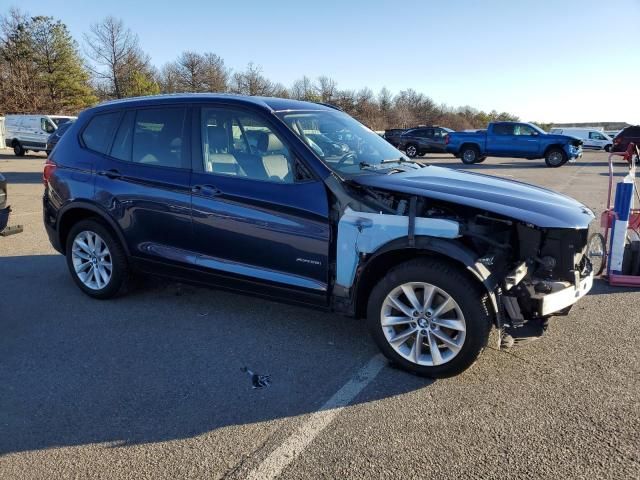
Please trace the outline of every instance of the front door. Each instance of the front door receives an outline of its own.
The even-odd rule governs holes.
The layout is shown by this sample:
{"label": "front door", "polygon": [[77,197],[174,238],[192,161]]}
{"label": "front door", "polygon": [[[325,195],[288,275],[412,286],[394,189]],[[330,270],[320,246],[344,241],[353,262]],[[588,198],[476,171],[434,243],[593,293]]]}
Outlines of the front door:
{"label": "front door", "polygon": [[199,269],[235,280],[252,282],[256,288],[263,287],[272,295],[282,295],[291,300],[309,303],[326,303],[327,298],[330,231],[328,201],[324,184],[313,177],[297,158],[292,148],[283,141],[272,121],[261,114],[224,107],[203,107],[194,122],[200,128],[199,148],[195,148],[192,181],[192,211],[194,242]]}
{"label": "front door", "polygon": [[[101,156],[96,169],[95,198],[118,223],[124,234],[131,254],[137,257],[176,265],[193,264],[194,256],[189,254],[191,231],[190,152],[188,129],[189,108],[181,107],[165,107],[161,108],[132,109],[123,113],[111,146],[105,148],[107,154]],[[90,143],[93,139],[91,122],[82,134]],[[98,123],[96,139],[104,137],[105,128]]]}

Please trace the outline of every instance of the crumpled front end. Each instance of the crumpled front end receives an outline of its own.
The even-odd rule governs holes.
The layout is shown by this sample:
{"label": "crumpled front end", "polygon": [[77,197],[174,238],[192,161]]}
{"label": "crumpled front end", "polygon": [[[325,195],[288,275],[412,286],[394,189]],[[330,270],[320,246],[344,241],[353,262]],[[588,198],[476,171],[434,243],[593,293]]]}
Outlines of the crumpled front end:
{"label": "crumpled front end", "polygon": [[546,326],[546,319],[552,315],[566,315],[573,305],[591,290],[593,283],[593,271],[586,253],[588,229],[541,229],[520,223],[517,227],[517,238],[518,242],[517,263],[508,270],[501,286],[501,303],[504,309],[504,320],[507,327],[507,333],[514,338],[535,337],[541,335]]}

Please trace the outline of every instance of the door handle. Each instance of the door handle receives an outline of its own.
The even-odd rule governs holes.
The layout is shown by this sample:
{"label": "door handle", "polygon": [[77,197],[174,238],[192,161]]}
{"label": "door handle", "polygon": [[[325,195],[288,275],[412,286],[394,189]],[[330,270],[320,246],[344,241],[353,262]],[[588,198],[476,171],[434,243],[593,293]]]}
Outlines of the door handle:
{"label": "door handle", "polygon": [[99,175],[106,176],[107,178],[114,179],[118,179],[122,177],[122,174],[118,171],[114,169],[108,169],[110,170],[102,171],[98,172]]}
{"label": "door handle", "polygon": [[202,185],[194,185],[191,189],[192,193],[200,194],[207,196],[216,196],[222,193],[219,189],[212,185],[208,184]]}

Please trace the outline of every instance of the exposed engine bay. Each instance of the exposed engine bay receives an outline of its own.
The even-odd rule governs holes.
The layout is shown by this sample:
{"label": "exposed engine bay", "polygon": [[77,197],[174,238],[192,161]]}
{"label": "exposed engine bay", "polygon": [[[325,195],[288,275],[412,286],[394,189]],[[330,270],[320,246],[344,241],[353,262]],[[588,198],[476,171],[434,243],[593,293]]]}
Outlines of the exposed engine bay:
{"label": "exposed engine bay", "polygon": [[357,269],[389,241],[405,241],[408,248],[420,248],[420,239],[425,237],[445,239],[455,244],[471,254],[476,265],[466,265],[483,283],[492,296],[498,327],[506,330],[507,338],[539,337],[546,328],[546,320],[550,315],[565,315],[574,303],[590,290],[592,283],[591,265],[585,254],[588,236],[588,228],[541,228],[534,225],[470,207],[408,194],[367,187],[357,187],[369,211],[361,212],[347,208],[341,213],[338,232],[337,286],[348,290],[352,285]]}

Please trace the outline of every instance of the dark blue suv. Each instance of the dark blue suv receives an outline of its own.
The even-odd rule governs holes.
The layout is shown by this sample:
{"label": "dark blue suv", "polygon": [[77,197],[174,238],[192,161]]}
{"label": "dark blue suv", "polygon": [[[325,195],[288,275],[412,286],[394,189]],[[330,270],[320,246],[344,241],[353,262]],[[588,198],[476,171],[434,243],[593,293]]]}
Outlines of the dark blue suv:
{"label": "dark blue suv", "polygon": [[160,96],[109,102],[83,112],[55,147],[45,165],[44,222],[52,245],[65,256],[72,278],[85,294],[103,300],[124,292],[132,273],[148,272],[368,318],[369,331],[385,355],[404,368],[425,376],[440,377],[456,374],[471,365],[486,344],[491,325],[497,326],[506,345],[521,337],[541,334],[550,316],[564,313],[591,288],[593,274],[585,251],[592,212],[575,200],[535,186],[413,162],[368,128],[331,106],[283,99],[204,94]]}

